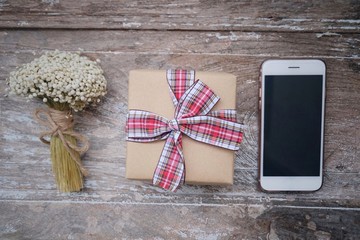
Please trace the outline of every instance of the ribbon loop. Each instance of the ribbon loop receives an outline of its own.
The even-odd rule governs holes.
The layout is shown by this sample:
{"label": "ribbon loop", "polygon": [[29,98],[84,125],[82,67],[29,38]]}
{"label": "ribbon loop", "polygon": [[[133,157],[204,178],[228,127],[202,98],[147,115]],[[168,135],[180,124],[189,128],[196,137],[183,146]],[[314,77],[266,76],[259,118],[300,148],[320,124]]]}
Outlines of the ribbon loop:
{"label": "ribbon loop", "polygon": [[202,82],[203,81],[198,80],[188,89],[180,99],[178,104],[176,110],[175,109],[176,118],[185,118],[192,117],[198,115],[207,115],[220,99],[207,85]]}
{"label": "ribbon loop", "polygon": [[166,118],[162,117],[150,112],[138,110],[130,110],[127,116],[126,131],[126,140],[136,142],[149,142],[158,140],[162,140],[166,139],[169,135],[170,131],[171,131],[168,126],[168,121]]}

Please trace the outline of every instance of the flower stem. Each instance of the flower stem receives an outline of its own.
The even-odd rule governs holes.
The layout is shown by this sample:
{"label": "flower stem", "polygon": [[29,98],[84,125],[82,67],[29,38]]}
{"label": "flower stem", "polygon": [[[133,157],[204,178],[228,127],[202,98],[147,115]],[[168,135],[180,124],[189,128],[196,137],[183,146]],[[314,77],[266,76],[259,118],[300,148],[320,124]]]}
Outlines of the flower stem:
{"label": "flower stem", "polygon": [[[60,138],[56,136],[52,136],[50,142],[51,159],[52,163],[52,168],[58,188],[62,192],[71,192],[80,191],[83,187],[83,177],[79,167],[65,148]],[[75,144],[77,140],[70,136],[65,136],[65,138]],[[76,157],[80,158],[80,154],[74,151]]]}
{"label": "flower stem", "polygon": [[[64,144],[58,136],[52,136],[50,142],[51,159],[52,163],[52,168],[58,188],[62,192],[73,192],[80,191],[83,187],[83,176],[78,165],[71,155],[65,147]],[[68,104],[49,101],[48,106],[60,111],[65,111],[70,109]],[[76,145],[76,140],[74,137],[64,134],[64,137],[73,144]],[[68,149],[74,154],[72,155],[80,160],[80,154],[72,149]]]}

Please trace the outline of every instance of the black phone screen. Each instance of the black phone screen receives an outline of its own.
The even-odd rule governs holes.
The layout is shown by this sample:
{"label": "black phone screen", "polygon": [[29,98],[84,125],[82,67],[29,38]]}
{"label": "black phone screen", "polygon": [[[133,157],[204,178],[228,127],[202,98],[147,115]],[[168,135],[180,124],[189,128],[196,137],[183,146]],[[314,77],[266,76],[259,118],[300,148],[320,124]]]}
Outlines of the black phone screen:
{"label": "black phone screen", "polygon": [[264,134],[263,169],[263,176],[320,176],[320,163],[322,138],[321,134],[322,124],[323,75],[295,75],[286,76],[282,75],[280,76],[265,76],[264,100]]}

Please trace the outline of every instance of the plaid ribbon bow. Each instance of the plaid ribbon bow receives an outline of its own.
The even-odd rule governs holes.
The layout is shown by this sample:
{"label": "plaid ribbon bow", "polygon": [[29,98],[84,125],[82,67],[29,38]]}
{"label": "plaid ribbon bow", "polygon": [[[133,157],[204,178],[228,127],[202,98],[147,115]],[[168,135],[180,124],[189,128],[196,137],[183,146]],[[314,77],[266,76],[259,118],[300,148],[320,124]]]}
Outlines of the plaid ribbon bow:
{"label": "plaid ribbon bow", "polygon": [[127,137],[127,141],[142,142],[148,142],[166,139],[166,141],[153,177],[153,184],[161,187],[167,190],[175,191],[180,184],[184,182],[185,176],[184,156],[182,150],[182,133],[197,141],[232,150],[238,150],[240,142],[242,141],[241,124],[236,123],[236,110],[228,110],[210,111],[220,99],[209,87],[199,80],[194,81],[195,72],[183,70],[167,70],[167,77],[173,102],[175,106],[175,118],[170,120],[150,112],[139,110],[129,110],[126,127]]}

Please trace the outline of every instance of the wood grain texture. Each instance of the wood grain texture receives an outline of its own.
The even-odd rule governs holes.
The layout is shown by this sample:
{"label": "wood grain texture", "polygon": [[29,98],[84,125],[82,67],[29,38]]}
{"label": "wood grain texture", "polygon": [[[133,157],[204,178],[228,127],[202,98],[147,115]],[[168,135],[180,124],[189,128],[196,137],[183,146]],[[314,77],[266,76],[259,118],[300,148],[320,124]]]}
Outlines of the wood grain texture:
{"label": "wood grain texture", "polygon": [[[194,205],[146,205],[97,203],[92,204],[61,202],[23,202],[3,202],[0,206],[1,215],[0,221],[6,223],[0,227],[3,238],[10,239],[117,239],[256,239],[304,239],[356,239],[358,235],[358,229],[359,215],[357,211],[343,211],[336,209],[280,208],[276,207],[268,208],[261,205],[204,205],[200,206]],[[54,216],[62,216],[57,218],[55,226],[49,223],[54,222]],[[150,220],[144,222],[144,218]]]}
{"label": "wood grain texture", "polygon": [[[360,234],[359,224],[360,218],[360,155],[360,56],[359,1],[330,2],[304,1],[291,2],[185,1],[180,2],[156,1],[134,1],[126,3],[103,1],[72,2],[68,1],[0,1],[0,115],[0,239],[306,239],[356,239]],[[124,127],[127,110],[128,72],[134,68],[165,69],[172,67],[192,68],[203,71],[223,71],[237,75],[237,108],[239,120],[246,125],[245,137],[240,150],[236,152],[234,185],[226,187],[210,186],[185,186],[175,193],[166,192],[146,182],[125,179],[125,142]],[[266,58],[322,58],[327,66],[324,186],[319,191],[312,193],[264,193],[259,190],[257,179],[258,137],[258,74],[260,65]],[[100,107],[76,114],[76,130],[90,138],[91,147],[84,157],[84,165],[90,172],[82,192],[67,194],[57,192],[52,174],[48,147],[38,140],[37,135],[44,129],[37,125],[32,115],[35,108],[44,107],[43,103],[6,95],[5,79],[18,65],[29,62],[47,50],[79,51],[93,59],[99,59],[108,81],[109,92]]]}
{"label": "wood grain texture", "polygon": [[160,31],[120,31],[110,30],[106,31],[90,30],[77,30],[69,31],[53,30],[21,31],[5,30],[0,32],[1,47],[0,52],[4,53],[25,52],[36,53],[43,50],[53,50],[59,48],[70,51],[79,51],[93,53],[124,54],[129,53],[150,54],[157,54],[161,55],[174,54],[232,56],[255,56],[264,58],[277,57],[306,57],[329,58],[341,58],[358,59],[360,55],[360,34],[348,34],[344,33],[330,36],[317,33],[281,33],[226,31],[222,32],[216,31],[203,32],[185,31],[176,32]]}
{"label": "wood grain texture", "polygon": [[253,31],[272,31],[335,32],[353,32],[360,30],[359,19],[360,5],[359,1],[350,0],[342,1],[219,1],[212,0],[208,1],[189,0],[185,1],[165,1],[161,0],[151,1],[103,1],[99,0],[85,1],[58,0],[28,1],[20,0],[12,1],[4,1],[0,5],[0,27],[7,28],[63,28],[112,29],[137,29],[144,30],[148,29],[165,30],[230,30]]}

